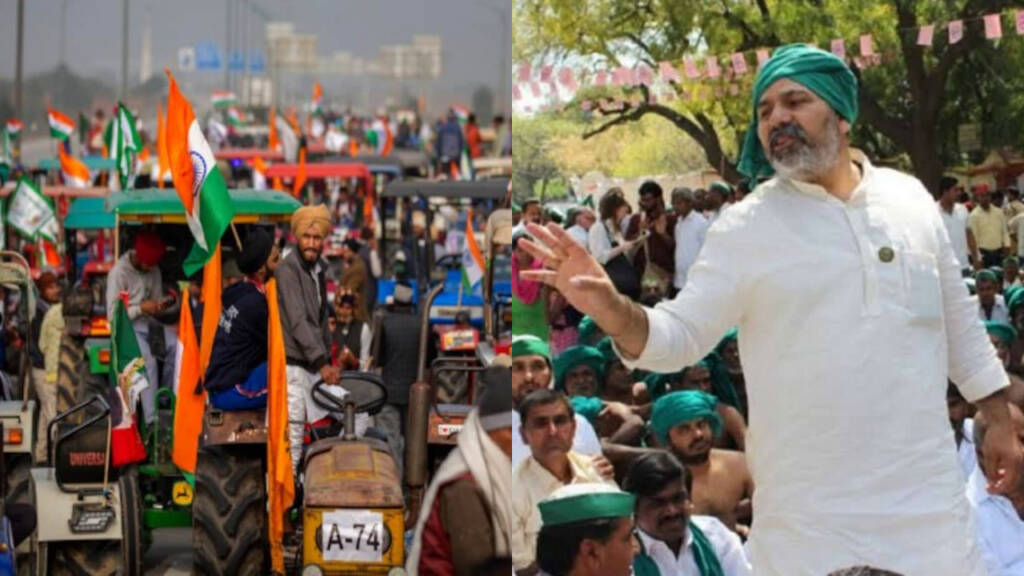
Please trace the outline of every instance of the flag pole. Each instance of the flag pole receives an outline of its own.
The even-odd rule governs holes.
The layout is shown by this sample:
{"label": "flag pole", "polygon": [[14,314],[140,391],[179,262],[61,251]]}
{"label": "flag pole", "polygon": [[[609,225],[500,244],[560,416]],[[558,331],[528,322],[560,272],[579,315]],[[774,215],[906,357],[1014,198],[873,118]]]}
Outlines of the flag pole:
{"label": "flag pole", "polygon": [[239,251],[243,251],[243,246],[234,221],[230,222],[230,228],[232,232],[237,248],[238,247]]}

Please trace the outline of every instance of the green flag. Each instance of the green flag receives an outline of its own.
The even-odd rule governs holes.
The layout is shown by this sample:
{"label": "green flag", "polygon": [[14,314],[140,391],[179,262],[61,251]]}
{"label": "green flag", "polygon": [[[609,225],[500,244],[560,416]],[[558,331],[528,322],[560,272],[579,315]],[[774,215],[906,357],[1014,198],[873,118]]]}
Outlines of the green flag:
{"label": "green flag", "polygon": [[105,138],[110,158],[115,160],[122,191],[129,187],[130,180],[134,180],[135,164],[135,158],[142,147],[135,125],[135,120],[123,103],[119,103],[115,117],[109,123],[105,133]]}
{"label": "green flag", "polygon": [[123,301],[119,297],[115,302],[115,308],[111,330],[111,343],[112,365],[115,369],[110,372],[112,378],[115,383],[117,378],[133,360],[141,357],[141,352],[133,326]]}

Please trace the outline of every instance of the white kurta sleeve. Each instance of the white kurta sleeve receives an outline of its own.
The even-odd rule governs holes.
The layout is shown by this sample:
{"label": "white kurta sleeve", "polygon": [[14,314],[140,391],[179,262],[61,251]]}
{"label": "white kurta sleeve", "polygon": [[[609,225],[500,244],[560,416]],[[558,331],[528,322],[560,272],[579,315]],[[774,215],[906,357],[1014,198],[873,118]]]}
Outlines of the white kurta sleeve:
{"label": "white kurta sleeve", "polygon": [[731,210],[708,230],[705,242],[697,260],[689,270],[685,287],[673,300],[660,303],[652,309],[646,308],[649,330],[645,347],[639,357],[634,360],[622,357],[628,368],[640,368],[663,373],[673,372],[696,363],[715,347],[726,332],[737,324],[742,314],[744,286],[738,263],[744,260],[742,249],[744,232],[742,219],[736,210]]}
{"label": "white kurta sleeve", "polygon": [[1009,385],[1009,380],[1004,368],[998,359],[984,327],[978,316],[978,303],[969,294],[962,277],[961,267],[956,258],[946,229],[937,211],[932,211],[933,226],[938,236],[937,262],[940,276],[943,309],[948,350],[948,370],[950,379],[956,384],[965,398],[970,402],[975,402]]}

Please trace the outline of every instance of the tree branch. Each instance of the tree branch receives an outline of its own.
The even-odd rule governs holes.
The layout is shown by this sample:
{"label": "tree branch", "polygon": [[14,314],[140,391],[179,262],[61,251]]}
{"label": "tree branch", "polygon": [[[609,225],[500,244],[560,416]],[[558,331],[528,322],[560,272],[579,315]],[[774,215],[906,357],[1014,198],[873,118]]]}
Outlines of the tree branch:
{"label": "tree branch", "polygon": [[[644,106],[626,112],[622,112],[612,120],[590,131],[586,132],[582,135],[582,139],[585,140],[600,134],[615,126],[639,120],[645,113]],[[603,114],[607,114],[612,111],[599,108]]]}

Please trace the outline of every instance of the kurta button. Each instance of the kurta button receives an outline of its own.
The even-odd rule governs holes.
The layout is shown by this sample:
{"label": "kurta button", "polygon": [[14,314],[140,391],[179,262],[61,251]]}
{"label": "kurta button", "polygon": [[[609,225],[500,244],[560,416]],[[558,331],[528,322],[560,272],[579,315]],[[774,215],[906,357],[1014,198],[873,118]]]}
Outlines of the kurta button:
{"label": "kurta button", "polygon": [[881,261],[885,263],[891,262],[894,258],[895,254],[892,248],[888,247],[883,247],[879,249],[878,256]]}

